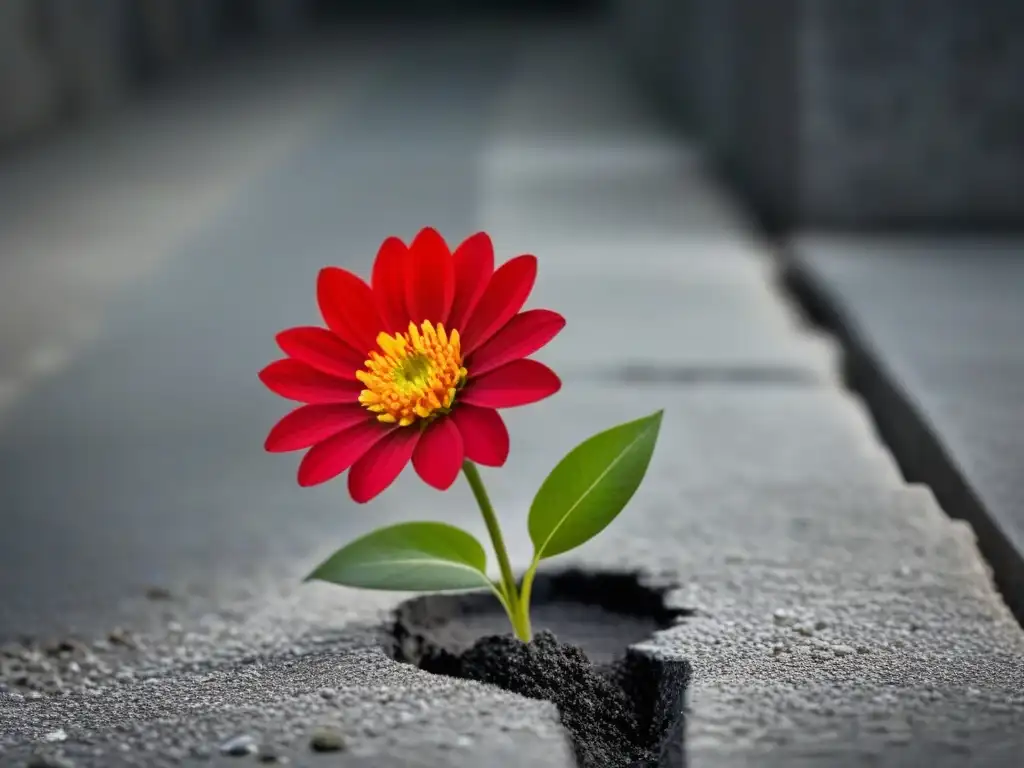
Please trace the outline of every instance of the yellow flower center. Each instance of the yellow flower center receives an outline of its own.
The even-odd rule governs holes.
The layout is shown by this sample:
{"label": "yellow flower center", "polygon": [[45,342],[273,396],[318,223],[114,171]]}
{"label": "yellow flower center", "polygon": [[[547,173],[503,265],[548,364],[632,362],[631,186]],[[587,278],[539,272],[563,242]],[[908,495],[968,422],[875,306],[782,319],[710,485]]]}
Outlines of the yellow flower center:
{"label": "yellow flower center", "polygon": [[459,333],[456,329],[447,334],[443,326],[424,321],[420,327],[410,322],[407,333],[379,334],[376,341],[381,351],[371,351],[364,370],[357,371],[356,378],[366,386],[358,400],[382,422],[407,426],[419,419],[427,419],[448,412],[459,389],[467,378],[467,371],[462,365]]}

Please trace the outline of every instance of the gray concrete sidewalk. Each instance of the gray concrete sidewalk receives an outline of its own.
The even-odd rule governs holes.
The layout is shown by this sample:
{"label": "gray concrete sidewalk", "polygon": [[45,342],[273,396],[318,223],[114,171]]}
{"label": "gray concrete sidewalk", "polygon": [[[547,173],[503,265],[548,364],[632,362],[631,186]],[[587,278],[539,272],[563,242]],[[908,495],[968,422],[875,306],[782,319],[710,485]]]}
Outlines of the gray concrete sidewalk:
{"label": "gray concrete sidewalk", "polygon": [[832,236],[806,234],[793,241],[790,251],[790,280],[849,347],[847,374],[852,386],[863,393],[907,475],[932,487],[949,514],[968,520],[974,527],[1004,595],[1018,617],[1024,616],[1024,485],[1024,434],[1021,407],[1024,396],[1024,300],[1024,239],[1018,237]]}
{"label": "gray concrete sidewalk", "polygon": [[[119,623],[134,630],[139,649],[100,648],[100,669],[60,670],[67,695],[30,695],[6,679],[0,709],[0,763],[16,765],[48,737],[78,765],[236,764],[216,750],[228,738],[248,733],[301,763],[358,766],[571,766],[571,753],[552,706],[475,684],[434,677],[388,660],[377,648],[372,629],[404,596],[296,584],[310,565],[358,532],[427,512],[484,535],[461,485],[442,498],[407,476],[370,507],[355,507],[337,482],[311,491],[295,488],[292,461],[262,454],[261,439],[283,405],[260,389],[254,374],[273,353],[272,334],[283,326],[314,320],[313,276],[327,262],[366,272],[380,238],[432,224],[454,239],[482,228],[492,233],[502,259],[528,250],[542,264],[533,304],[563,311],[570,325],[543,356],[566,380],[559,396],[509,415],[513,454],[505,470],[486,473],[518,568],[530,557],[524,517],[533,491],[564,451],[605,426],[665,407],[662,437],[645,485],[613,528],[560,564],[643,570],[679,584],[668,599],[697,613],[642,644],[649,653],[693,662],[687,753],[689,766],[977,764],[1009,766],[1024,746],[1024,636],[993,588],[967,527],[949,520],[925,489],[906,486],[859,404],[840,384],[835,346],[803,325],[774,282],[769,255],[742,216],[705,175],[698,157],[646,118],[619,79],[593,30],[504,29],[449,30],[430,41],[386,38],[351,64],[310,63],[310,76],[355,77],[355,85],[314,134],[248,184],[149,277],[118,296],[92,346],[18,400],[0,429],[0,501],[6,533],[0,541],[0,636],[101,637]],[[338,756],[311,756],[308,731],[320,722],[339,728],[349,747]],[[173,600],[144,600],[147,586],[168,588]]]}

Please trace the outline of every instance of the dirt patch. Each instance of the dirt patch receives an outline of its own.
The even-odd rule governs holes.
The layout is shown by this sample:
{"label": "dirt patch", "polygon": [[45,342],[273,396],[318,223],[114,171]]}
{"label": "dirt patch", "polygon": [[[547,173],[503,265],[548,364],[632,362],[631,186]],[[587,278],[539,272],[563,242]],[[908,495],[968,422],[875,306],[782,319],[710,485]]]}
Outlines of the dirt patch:
{"label": "dirt patch", "polygon": [[536,633],[530,644],[515,639],[508,630],[507,620],[492,595],[479,593],[450,596],[430,596],[409,601],[398,610],[392,632],[394,658],[418,666],[426,671],[495,685],[526,697],[550,701],[558,706],[564,726],[572,737],[579,768],[669,768],[682,765],[683,701],[690,670],[686,662],[657,660],[629,647],[688,613],[665,607],[664,589],[643,584],[636,574],[570,572],[538,578],[532,612]]}

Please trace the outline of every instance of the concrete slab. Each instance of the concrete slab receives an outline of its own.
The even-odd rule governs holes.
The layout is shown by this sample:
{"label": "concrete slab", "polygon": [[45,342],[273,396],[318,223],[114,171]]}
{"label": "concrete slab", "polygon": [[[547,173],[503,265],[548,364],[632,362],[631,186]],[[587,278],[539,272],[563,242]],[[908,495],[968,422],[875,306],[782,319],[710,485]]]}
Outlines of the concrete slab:
{"label": "concrete slab", "polygon": [[[301,644],[280,657],[181,674],[152,677],[121,676],[120,680],[40,701],[0,696],[0,763],[19,766],[31,753],[56,749],[52,735],[59,727],[67,736],[58,743],[64,754],[78,763],[115,766],[200,764],[211,765],[237,764],[239,757],[224,755],[220,745],[246,735],[280,756],[309,765],[374,766],[500,766],[571,768],[571,752],[552,704],[525,699],[490,687],[428,674],[386,658],[375,644],[371,633],[352,632],[347,639],[333,638],[329,650]],[[317,759],[310,747],[311,731],[329,725],[343,740],[343,750]]]}
{"label": "concrete slab", "polygon": [[975,527],[1007,598],[1020,616],[1024,613],[1024,487],[1021,483],[1022,430],[1021,395],[1024,390],[1024,355],[1019,340],[1024,328],[1024,307],[1019,299],[1024,291],[1024,242],[1010,238],[869,238],[807,235],[793,244],[794,277],[845,339],[849,347],[851,378],[862,390],[909,477],[931,484],[949,513],[968,519]]}
{"label": "concrete slab", "polygon": [[488,152],[485,167],[496,194],[500,194],[501,215],[545,229],[560,228],[568,232],[593,235],[643,238],[653,233],[684,233],[694,237],[711,230],[722,232],[743,228],[744,219],[724,195],[717,190],[709,175],[683,144],[671,143],[669,137],[608,138],[584,133],[579,139],[560,141],[544,136],[531,143],[512,134]]}
{"label": "concrete slab", "polygon": [[[616,366],[649,367],[664,369],[696,369],[708,372],[736,369],[749,370],[749,378],[756,379],[761,368],[770,379],[772,371],[788,372],[793,379],[810,382],[831,377],[834,360],[827,346],[796,327],[793,317],[764,284],[754,287],[735,286],[687,277],[624,275],[612,281],[595,266],[590,275],[584,267],[573,275],[544,275],[531,299],[532,306],[555,307],[565,316],[568,324],[556,342],[560,360],[575,367],[606,366],[613,349]],[[595,305],[607,308],[607,312],[594,312]]]}
{"label": "concrete slab", "polygon": [[[680,386],[669,383],[645,383],[633,386],[602,384],[598,374],[571,373],[561,394],[534,406],[508,412],[506,420],[516,440],[507,470],[487,472],[486,478],[503,509],[514,518],[526,512],[535,490],[560,456],[593,433],[664,407],[665,415],[657,453],[638,498],[656,498],[674,489],[717,488],[728,494],[730,488],[754,488],[775,484],[898,487],[903,484],[886,452],[868,431],[863,413],[850,397],[827,388],[758,385],[732,387],[719,383],[706,386]],[[543,424],[558,424],[558,433],[544,432]]]}
{"label": "concrete slab", "polygon": [[698,492],[676,491],[631,507],[608,539],[597,539],[570,558],[581,565],[638,562],[681,586],[669,599],[698,612],[642,646],[660,654],[684,656],[694,663],[687,750],[693,765],[862,765],[903,765],[920,763],[1014,765],[1024,741],[1024,635],[994,589],[967,525],[946,519],[928,491],[920,488],[895,491],[801,484],[796,486],[718,487]]}

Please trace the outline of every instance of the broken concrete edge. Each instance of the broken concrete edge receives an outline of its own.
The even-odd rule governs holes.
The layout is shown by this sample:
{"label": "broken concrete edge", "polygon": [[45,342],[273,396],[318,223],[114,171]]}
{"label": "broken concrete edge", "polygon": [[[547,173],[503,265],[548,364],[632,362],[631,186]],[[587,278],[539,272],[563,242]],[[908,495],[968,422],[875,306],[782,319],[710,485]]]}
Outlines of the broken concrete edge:
{"label": "broken concrete edge", "polygon": [[1017,549],[995,520],[916,402],[914,394],[901,384],[858,323],[855,312],[846,305],[795,243],[788,243],[781,250],[781,281],[803,308],[809,320],[836,336],[842,348],[842,376],[846,386],[863,397],[879,435],[887,445],[907,480],[928,486],[944,511],[953,517],[966,521],[973,529],[981,552],[992,572],[993,579],[1007,605],[1018,621],[1024,625],[1024,552]]}
{"label": "broken concrete edge", "polygon": [[[676,584],[655,581],[643,572],[568,567],[540,573],[535,584],[533,608],[586,610],[593,623],[571,619],[564,625],[555,620],[555,634],[545,628],[525,647],[508,633],[505,616],[489,591],[423,595],[403,602],[395,609],[385,647],[395,659],[435,674],[488,683],[529,698],[542,697],[558,706],[562,724],[571,736],[580,768],[612,768],[638,765],[665,768],[681,765],[685,732],[685,693],[693,672],[689,662],[646,652],[624,635],[612,659],[589,656],[587,646],[591,633],[601,636],[607,630],[602,621],[613,617],[647,619],[658,629],[665,629],[693,611],[669,608],[665,599]],[[582,632],[559,633],[573,622]]]}
{"label": "broken concrete edge", "polygon": [[513,695],[494,687],[429,674],[388,658],[380,644],[379,625],[351,629],[348,638],[324,649],[311,637],[288,652],[200,671],[122,682],[111,680],[95,691],[69,690],[62,695],[27,701],[0,694],[0,764],[23,767],[37,756],[62,758],[77,766],[152,766],[233,764],[242,748],[248,754],[269,751],[303,765],[320,751],[326,728],[344,766],[418,766],[422,768],[497,765],[512,768],[570,768],[571,750],[554,705]]}
{"label": "broken concrete edge", "polygon": [[[102,695],[72,687],[59,696],[31,699],[12,693],[0,697],[0,765],[23,765],[35,758],[63,759],[74,765],[137,765],[141,756],[147,765],[231,763],[233,757],[270,755],[295,760],[319,751],[326,731],[348,765],[489,765],[564,768],[572,764],[564,720],[556,713],[554,703],[477,682],[430,673],[387,657],[395,634],[395,618],[405,614],[425,623],[459,619],[468,612],[488,611],[505,620],[489,593],[436,594],[413,597],[374,622],[349,627],[345,636],[327,644],[310,637],[289,651],[195,670],[173,669],[157,677],[110,679]],[[651,767],[668,768],[681,764],[685,719],[684,695],[691,673],[689,662],[645,652],[623,643],[623,684],[646,731]],[[535,592],[539,604],[576,604],[595,614],[637,615],[665,627],[689,612],[667,607],[665,598],[674,585],[640,571],[567,568],[541,574]],[[138,729],[111,728],[105,702],[138,709]],[[219,712],[183,720],[180,705],[209,699],[223,697]],[[281,710],[260,703],[259,690],[264,687],[288,692]],[[414,750],[394,735],[394,728],[432,736]],[[343,727],[329,726],[344,711]],[[414,753],[421,762],[406,762]]]}
{"label": "broken concrete edge", "polygon": [[[174,667],[138,676],[107,675],[101,688],[90,690],[74,683],[54,695],[21,695],[14,689],[0,695],[0,765],[23,765],[37,757],[64,759],[75,765],[144,765],[217,764],[245,755],[271,754],[300,761],[316,751],[317,728],[333,724],[346,765],[446,765],[565,768],[571,764],[565,730],[552,702],[530,698],[476,682],[429,674],[388,658],[388,639],[395,639],[391,622],[401,606],[422,605],[428,622],[452,616],[451,606],[474,600],[473,596],[422,595],[377,616],[377,621],[348,626],[343,635],[308,636],[274,652],[190,668]],[[575,603],[597,613],[641,614],[662,627],[687,611],[668,608],[664,600],[673,585],[638,571],[567,568],[544,573],[537,583],[537,602]],[[684,692],[690,676],[686,661],[630,651],[625,643],[617,648],[629,658],[632,682],[647,697],[642,702],[653,735],[651,749],[670,756],[683,754]],[[221,703],[207,714],[182,719],[182,708],[220,699]],[[71,643],[49,649],[47,657],[71,653]],[[268,689],[282,692],[271,702],[263,697]],[[125,730],[125,709],[135,726]],[[497,608],[487,593],[485,607]],[[674,766],[663,760],[650,765]]]}

